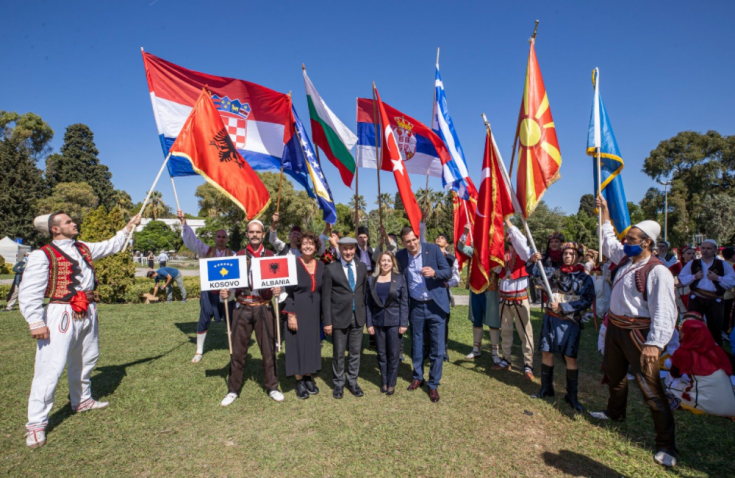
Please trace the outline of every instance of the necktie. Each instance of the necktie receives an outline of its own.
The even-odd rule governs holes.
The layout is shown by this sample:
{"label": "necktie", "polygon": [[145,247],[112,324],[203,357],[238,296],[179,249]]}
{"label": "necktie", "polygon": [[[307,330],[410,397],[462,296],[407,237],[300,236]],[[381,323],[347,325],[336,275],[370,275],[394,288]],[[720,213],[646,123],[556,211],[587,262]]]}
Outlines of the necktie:
{"label": "necktie", "polygon": [[[355,277],[352,267],[352,262],[351,262],[347,264],[348,274],[348,280],[350,287],[353,292],[355,291],[356,284]],[[355,309],[355,305],[354,296],[353,299],[353,312]]]}

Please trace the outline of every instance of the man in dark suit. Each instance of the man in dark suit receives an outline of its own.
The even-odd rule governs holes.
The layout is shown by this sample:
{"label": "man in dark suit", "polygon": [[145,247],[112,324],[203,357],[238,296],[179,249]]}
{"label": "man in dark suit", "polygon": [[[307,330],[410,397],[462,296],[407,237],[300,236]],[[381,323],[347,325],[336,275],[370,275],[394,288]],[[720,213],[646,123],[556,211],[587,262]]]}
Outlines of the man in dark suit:
{"label": "man in dark suit", "polygon": [[419,241],[412,228],[407,226],[401,232],[401,238],[405,248],[398,252],[396,256],[400,271],[404,274],[409,288],[409,320],[411,328],[412,344],[413,380],[408,390],[412,392],[424,384],[423,373],[423,344],[426,339],[429,343],[430,370],[428,383],[431,402],[439,402],[438,388],[442,373],[445,344],[445,326],[450,310],[449,294],[445,284],[452,277],[452,271],[440,248],[436,245]]}
{"label": "man in dark suit", "polygon": [[[322,285],[322,310],[325,334],[333,336],[333,397],[340,400],[343,396],[343,389],[346,383],[348,389],[356,398],[364,395],[357,382],[362,344],[363,329],[366,321],[365,296],[367,285],[367,270],[365,265],[356,258],[357,242],[354,238],[346,237],[339,240],[340,259],[325,266]],[[345,373],[345,350],[348,350],[347,369]]]}

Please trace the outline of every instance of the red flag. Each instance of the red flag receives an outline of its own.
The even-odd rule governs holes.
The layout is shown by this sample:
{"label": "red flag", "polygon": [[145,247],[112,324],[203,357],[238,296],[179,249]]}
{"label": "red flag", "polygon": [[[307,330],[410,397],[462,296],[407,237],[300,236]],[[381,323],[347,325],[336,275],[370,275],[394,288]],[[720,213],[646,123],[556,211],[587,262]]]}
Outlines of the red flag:
{"label": "red flag", "polygon": [[464,228],[468,223],[470,227],[470,233],[466,239],[465,245],[469,246],[473,246],[473,234],[472,229],[474,225],[475,217],[475,213],[477,206],[477,200],[471,196],[469,200],[462,200],[456,193],[452,191],[454,211],[454,245],[460,271],[462,270],[464,263],[468,261],[470,257],[461,252],[458,246],[459,240],[464,233]]}
{"label": "red flag", "polygon": [[412,190],[410,180],[403,161],[395,135],[389,121],[387,113],[378,93],[377,88],[373,85],[379,111],[378,113],[380,121],[381,133],[380,131],[381,139],[380,143],[382,152],[380,162],[381,168],[393,171],[396,182],[407,216],[415,234],[419,237],[420,231],[420,224],[422,217],[421,211]]}
{"label": "red flag", "polygon": [[499,163],[500,159],[490,132],[488,129],[484,154],[482,176],[473,231],[474,245],[474,250],[470,273],[470,288],[473,293],[482,293],[488,288],[490,272],[496,267],[504,265],[504,219],[513,213],[513,206],[509,191],[501,172]]}
{"label": "red flag", "polygon": [[220,115],[206,91],[202,91],[178,136],[169,151],[171,156],[181,157],[190,161],[194,170],[241,208],[249,220],[260,215],[271,202],[268,190],[257,175],[236,149],[224,125]]}

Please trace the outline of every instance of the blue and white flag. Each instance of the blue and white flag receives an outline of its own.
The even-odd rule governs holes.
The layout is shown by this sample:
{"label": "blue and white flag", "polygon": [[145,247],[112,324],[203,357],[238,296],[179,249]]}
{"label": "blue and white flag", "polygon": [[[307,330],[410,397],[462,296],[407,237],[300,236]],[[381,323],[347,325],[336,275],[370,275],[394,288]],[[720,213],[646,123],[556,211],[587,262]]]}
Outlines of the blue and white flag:
{"label": "blue and white flag", "polygon": [[294,119],[294,126],[298,134],[294,134],[284,148],[283,155],[284,173],[288,167],[292,171],[302,171],[310,178],[312,187],[308,184],[304,185],[307,192],[311,197],[315,197],[319,206],[323,211],[323,219],[330,224],[335,224],[337,216],[332,194],[317,158],[312,144],[295,109],[291,107]]}
{"label": "blue and white flag", "polygon": [[454,190],[461,199],[467,200],[471,197],[477,198],[477,191],[469,176],[465,156],[450,115],[443,83],[437,62],[436,68],[434,110],[431,129],[443,140],[452,158],[442,165],[442,180],[445,188]]}
{"label": "blue and white flag", "polygon": [[[617,142],[599,90],[599,69],[595,68],[592,78],[594,91],[593,103],[588,132],[587,148],[586,153],[595,158],[599,149],[600,159],[600,174],[601,180],[600,189],[607,202],[612,223],[619,238],[624,237],[631,225],[624,187],[621,173],[624,167],[624,163],[619,151]],[[597,189],[598,182],[596,161],[592,161],[595,196],[601,193]]]}

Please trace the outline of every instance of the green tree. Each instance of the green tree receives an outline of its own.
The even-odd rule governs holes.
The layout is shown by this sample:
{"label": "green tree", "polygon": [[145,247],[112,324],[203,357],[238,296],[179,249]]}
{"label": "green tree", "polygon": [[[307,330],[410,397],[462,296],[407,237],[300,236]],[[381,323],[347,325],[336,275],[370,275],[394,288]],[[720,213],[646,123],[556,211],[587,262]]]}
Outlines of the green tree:
{"label": "green tree", "polygon": [[578,208],[578,213],[583,212],[588,216],[592,217],[596,215],[595,210],[595,198],[593,194],[584,194],[580,199],[579,210]]}
{"label": "green tree", "polygon": [[[106,257],[95,261],[95,275],[99,283],[98,290],[102,302],[109,303],[123,302],[126,292],[134,283],[135,266],[130,252],[124,252]],[[85,217],[85,226],[80,235],[81,240],[91,242],[97,242],[109,239],[126,225],[124,214],[120,208],[114,208],[108,213],[104,206],[100,206]]]}
{"label": "green tree", "polygon": [[332,229],[342,235],[354,234],[356,230],[354,222],[354,209],[352,209],[348,206],[339,202],[335,207],[337,214],[337,220]]}
{"label": "green tree", "polygon": [[645,215],[643,211],[640,206],[630,201],[627,203],[631,222],[631,224],[636,224],[644,220],[645,220]]}
{"label": "green tree", "polygon": [[162,198],[162,193],[155,190],[150,195],[150,197],[145,209],[142,214],[142,217],[152,217],[155,222],[159,217],[163,218],[170,214],[170,208],[165,203]]}
{"label": "green tree", "polygon": [[[548,236],[554,232],[562,231],[565,224],[565,214],[560,208],[549,208],[545,201],[541,200],[533,214],[528,218],[527,222],[535,243],[539,251],[542,252],[546,250]],[[514,224],[523,231],[523,226],[517,215],[513,219]]]}
{"label": "green tree", "polygon": [[182,246],[182,241],[179,233],[173,230],[163,222],[154,220],[149,222],[141,231],[135,234],[134,239],[135,249],[142,251],[152,251],[156,252],[164,250],[168,251],[177,250]]}
{"label": "green tree", "polygon": [[53,136],[53,131],[38,115],[27,113],[22,115],[12,112],[0,111],[0,175],[0,237],[22,238],[28,243],[37,244],[39,238],[33,228],[33,218],[37,215],[36,202],[49,193],[41,171],[35,163],[49,151],[49,143]]}
{"label": "green tree", "polygon": [[381,193],[379,197],[376,199],[375,204],[379,206],[382,204],[383,210],[389,210],[393,208],[394,203],[393,199],[389,193]]}
{"label": "green tree", "polygon": [[356,208],[356,200],[357,198],[358,222],[360,225],[364,225],[364,224],[367,219],[367,203],[363,195],[356,196],[358,197],[352,196],[349,205],[350,208],[353,212],[353,218],[354,216],[354,212]]}
{"label": "green tree", "polygon": [[98,198],[91,186],[85,182],[73,183],[59,183],[52,188],[51,195],[38,201],[37,206],[40,214],[45,214],[62,211],[68,214],[83,230],[83,223],[88,213],[98,206],[99,202]]}
{"label": "green tree", "polygon": [[66,182],[86,182],[92,187],[98,197],[100,203],[109,208],[115,207],[115,193],[108,167],[100,163],[98,156],[99,152],[94,142],[94,134],[86,124],[73,124],[68,127],[64,136],[64,141],[59,154],[53,154],[46,159],[46,177],[52,187],[59,183]]}
{"label": "green tree", "polygon": [[706,197],[707,207],[703,209],[701,219],[705,225],[703,231],[707,237],[716,240],[720,245],[732,244],[735,233],[735,206],[735,198],[725,193],[719,193]]}
{"label": "green tree", "polygon": [[132,216],[133,205],[131,197],[126,191],[120,190],[115,190],[113,196],[113,200],[114,206],[120,208],[120,209],[126,217]]}

